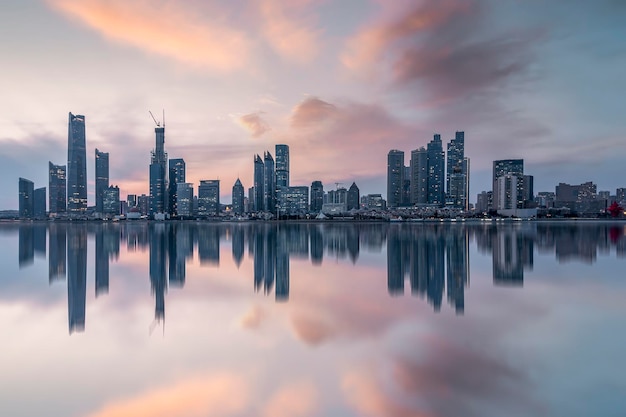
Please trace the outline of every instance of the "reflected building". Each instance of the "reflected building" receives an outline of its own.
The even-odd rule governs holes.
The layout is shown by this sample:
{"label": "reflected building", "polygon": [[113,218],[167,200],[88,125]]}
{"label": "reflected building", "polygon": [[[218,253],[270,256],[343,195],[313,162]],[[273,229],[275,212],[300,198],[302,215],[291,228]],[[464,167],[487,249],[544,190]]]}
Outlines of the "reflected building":
{"label": "reflected building", "polygon": [[220,228],[215,225],[203,226],[198,226],[198,254],[201,265],[212,265],[219,266],[220,260]]}
{"label": "reflected building", "polygon": [[24,267],[28,266],[34,263],[34,228],[30,225],[23,224],[19,226],[18,235],[18,264],[20,269]]}
{"label": "reflected building", "polygon": [[49,251],[49,282],[50,284],[58,280],[62,280],[65,278],[66,270],[66,233],[67,227],[64,225],[59,225],[52,223],[49,227],[48,237]]}
{"label": "reflected building", "polygon": [[68,307],[69,333],[80,332],[84,331],[85,327],[86,293],[87,257],[87,229],[85,225],[74,225],[68,228],[67,239],[67,263]]}
{"label": "reflected building", "polygon": [[166,228],[165,224],[150,225],[149,233],[150,237],[149,254],[149,268],[151,291],[155,298],[155,321],[159,322],[165,319],[165,294],[167,290],[167,271],[166,267],[167,261]]}

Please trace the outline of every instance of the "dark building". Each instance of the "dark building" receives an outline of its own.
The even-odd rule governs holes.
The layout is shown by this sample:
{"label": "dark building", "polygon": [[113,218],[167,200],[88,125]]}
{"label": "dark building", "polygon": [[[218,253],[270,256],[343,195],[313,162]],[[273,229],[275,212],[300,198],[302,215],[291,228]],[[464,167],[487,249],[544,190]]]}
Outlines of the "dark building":
{"label": "dark building", "polygon": [[46,188],[42,186],[41,188],[35,189],[33,194],[34,198],[33,205],[33,209],[34,217],[38,219],[42,219],[46,218]]}
{"label": "dark building", "polygon": [[244,188],[239,178],[238,177],[232,189],[232,208],[234,214],[240,215],[244,213]]}
{"label": "dark building", "polygon": [[110,186],[103,191],[102,200],[103,198],[103,214],[113,216],[120,215],[120,192],[118,186]]}
{"label": "dark building", "polygon": [[347,210],[358,210],[360,207],[360,192],[355,182],[353,182],[349,189],[347,193]]}
{"label": "dark building", "polygon": [[66,212],[66,189],[67,185],[66,180],[66,169],[65,165],[56,165],[49,161],[49,212],[56,214]]}
{"label": "dark building", "polygon": [[438,205],[440,206],[445,203],[444,195],[444,172],[445,168],[444,164],[445,160],[445,156],[443,148],[440,134],[435,134],[433,140],[427,144],[428,170],[428,204]]}
{"label": "dark building", "polygon": [[19,177],[19,218],[32,218],[34,215],[34,183],[27,179]]}
{"label": "dark building", "polygon": [[310,212],[317,213],[321,212],[323,203],[324,194],[324,190],[323,185],[321,181],[313,181],[311,185],[310,194]]}
{"label": "dark building", "polygon": [[81,115],[73,115],[70,111],[69,115],[68,138],[67,188],[67,210],[72,214],[81,214],[85,212],[87,208],[87,183],[86,160],[86,149],[85,116]]}
{"label": "dark building", "polygon": [[156,144],[155,148],[151,153],[150,176],[150,203],[149,212],[151,216],[158,213],[165,213],[167,209],[166,191],[167,177],[166,179],[167,154],[164,149],[164,128],[157,124],[155,130]]}
{"label": "dark building", "polygon": [[290,180],[289,175],[290,171],[289,152],[289,146],[284,144],[279,144],[275,146],[276,156],[275,166],[276,174],[276,187],[290,187]]}
{"label": "dark building", "polygon": [[264,210],[271,213],[275,213],[276,199],[276,186],[275,167],[274,160],[270,152],[265,152],[264,155]]}
{"label": "dark building", "polygon": [[137,197],[137,207],[139,208],[141,215],[147,215],[149,211],[150,203],[150,197],[144,194],[143,194]]}
{"label": "dark building", "polygon": [[412,151],[410,164],[411,178],[410,201],[412,205],[421,204],[426,204],[428,200],[428,155],[425,147],[420,148]]}
{"label": "dark building", "polygon": [[87,258],[87,231],[85,225],[75,225],[67,229],[67,242],[68,306],[69,333],[84,331],[85,327],[86,291]]}
{"label": "dark building", "polygon": [[49,228],[49,282],[51,283],[57,280],[62,280],[65,278],[66,270],[66,232],[67,228],[65,224],[58,225],[53,222]]}
{"label": "dark building", "polygon": [[220,197],[219,180],[201,180],[198,189],[198,216],[204,216],[217,215],[220,210]]}
{"label": "dark building", "polygon": [[456,132],[455,137],[448,143],[447,152],[447,166],[446,181],[447,203],[453,207],[466,210],[468,207],[468,196],[469,190],[468,186],[469,178],[469,161],[464,154],[464,132]]}
{"label": "dark building", "polygon": [[109,153],[101,152],[96,148],[95,151],[95,197],[96,201],[95,208],[97,213],[104,213],[103,199],[105,190],[109,187]]}
{"label": "dark building", "polygon": [[391,208],[399,207],[402,203],[404,179],[404,152],[397,150],[391,150],[388,154],[387,179],[387,205]]}
{"label": "dark building", "polygon": [[169,211],[170,215],[177,216],[178,214],[178,191],[177,193],[178,183],[186,183],[186,165],[184,159],[178,157],[178,159],[169,159],[169,187],[168,191],[169,207]]}
{"label": "dark building", "polygon": [[510,159],[506,160],[497,160],[493,162],[493,168],[492,181],[494,185],[498,178],[508,174],[513,175],[519,176],[523,176],[524,172],[524,166],[523,159]]}
{"label": "dark building", "polygon": [[253,204],[253,211],[260,212],[264,211],[264,163],[262,158],[257,154],[254,158],[254,184],[253,188],[254,196],[252,204]]}

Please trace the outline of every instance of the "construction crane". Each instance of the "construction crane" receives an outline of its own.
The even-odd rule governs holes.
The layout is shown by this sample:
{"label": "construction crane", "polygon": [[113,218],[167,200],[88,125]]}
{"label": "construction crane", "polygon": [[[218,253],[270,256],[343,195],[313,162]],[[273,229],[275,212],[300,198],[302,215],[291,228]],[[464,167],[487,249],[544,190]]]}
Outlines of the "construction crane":
{"label": "construction crane", "polygon": [[[154,121],[157,127],[161,127],[161,121],[157,121],[152,112],[149,109],[149,113],[152,118]],[[164,129],[165,125],[165,120],[164,111],[163,109],[162,120],[162,126]]]}

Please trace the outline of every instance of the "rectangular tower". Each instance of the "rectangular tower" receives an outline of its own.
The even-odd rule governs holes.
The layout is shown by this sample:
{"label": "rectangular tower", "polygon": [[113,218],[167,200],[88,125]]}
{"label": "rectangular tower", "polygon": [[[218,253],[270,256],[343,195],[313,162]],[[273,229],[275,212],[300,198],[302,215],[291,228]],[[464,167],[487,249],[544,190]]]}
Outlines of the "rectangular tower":
{"label": "rectangular tower", "polygon": [[85,116],[81,115],[73,115],[70,111],[69,115],[68,132],[68,152],[67,175],[67,210],[72,214],[80,214],[85,212],[87,208],[87,184],[86,161],[86,143]]}
{"label": "rectangular tower", "polygon": [[96,148],[95,151],[95,198],[96,202],[95,207],[97,213],[104,213],[103,202],[104,192],[109,188],[109,153],[101,152]]}
{"label": "rectangular tower", "polygon": [[56,165],[49,161],[49,212],[54,214],[65,212],[66,210],[66,165]]}

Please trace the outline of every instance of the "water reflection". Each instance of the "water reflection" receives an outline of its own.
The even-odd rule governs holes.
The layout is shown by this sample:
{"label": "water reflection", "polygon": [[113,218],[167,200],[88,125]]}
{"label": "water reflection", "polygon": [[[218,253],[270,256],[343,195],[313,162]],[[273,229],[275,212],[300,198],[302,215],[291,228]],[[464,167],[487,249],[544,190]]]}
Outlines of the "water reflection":
{"label": "water reflection", "polygon": [[599,252],[610,253],[613,247],[617,256],[626,257],[625,227],[621,224],[596,223],[583,225],[566,223],[478,224],[457,225],[443,224],[325,223],[277,223],[217,224],[128,222],[124,223],[32,224],[5,224],[0,227],[0,233],[9,233],[18,228],[18,263],[20,268],[32,266],[36,255],[45,256],[48,247],[48,279],[50,283],[67,279],[69,333],[84,331],[87,284],[88,241],[95,242],[95,296],[99,297],[109,293],[110,262],[119,260],[121,244],[125,245],[127,252],[149,251],[149,287],[154,298],[154,320],[159,323],[165,319],[166,295],[169,287],[182,289],[185,285],[187,264],[197,255],[200,266],[220,267],[221,243],[230,244],[233,262],[238,267],[244,262],[246,249],[253,264],[250,289],[274,297],[277,302],[288,302],[290,293],[290,259],[308,260],[319,267],[327,259],[336,260],[345,259],[354,264],[358,263],[360,253],[381,253],[386,250],[388,295],[395,297],[404,294],[407,277],[411,295],[426,300],[437,313],[445,300],[458,315],[465,312],[465,295],[470,283],[470,242],[475,241],[478,252],[491,258],[494,286],[523,287],[525,271],[532,270],[535,254],[554,254],[558,262],[577,261],[593,264]]}

